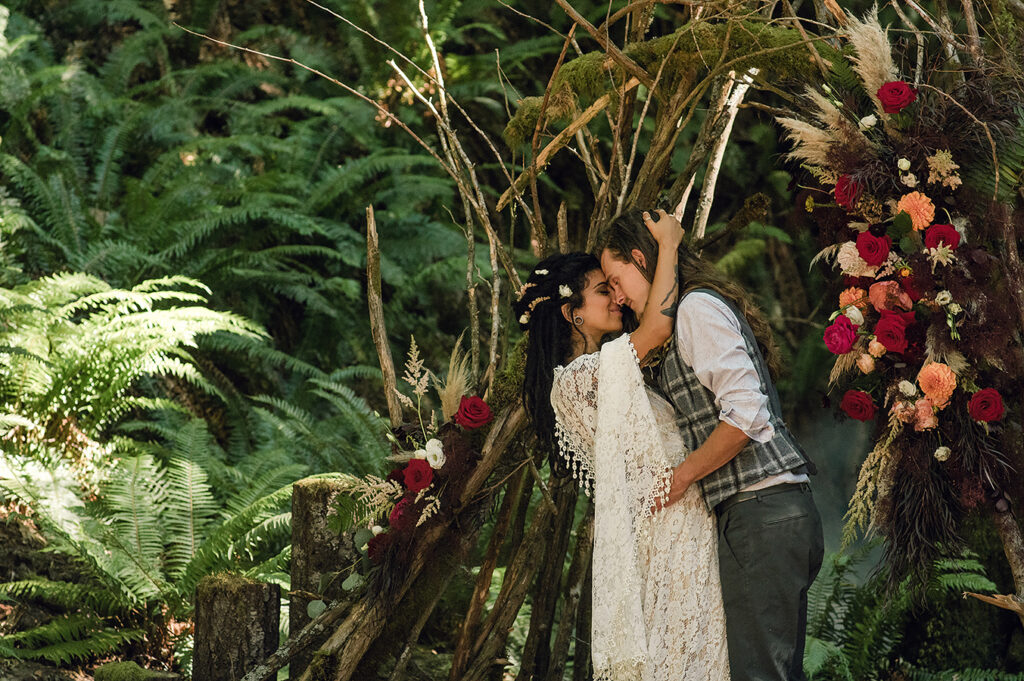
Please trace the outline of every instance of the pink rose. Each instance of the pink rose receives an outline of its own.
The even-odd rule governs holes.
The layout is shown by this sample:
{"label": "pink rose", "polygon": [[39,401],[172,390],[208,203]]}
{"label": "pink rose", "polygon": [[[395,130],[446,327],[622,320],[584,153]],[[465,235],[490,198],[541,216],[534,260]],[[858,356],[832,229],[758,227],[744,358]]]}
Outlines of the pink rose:
{"label": "pink rose", "polygon": [[910,297],[896,281],[888,280],[875,283],[870,286],[868,296],[872,306],[879,311],[892,310],[896,309],[909,310],[913,308],[913,302]]}
{"label": "pink rose", "polygon": [[927,398],[921,398],[914,404],[915,412],[915,422],[914,427],[916,431],[930,430],[938,426],[938,420],[934,412],[933,404],[931,400]]}
{"label": "pink rose", "polygon": [[869,353],[862,353],[856,363],[859,370],[864,374],[869,374],[873,372],[875,368],[875,359]]}
{"label": "pink rose", "polygon": [[833,323],[825,330],[823,338],[826,346],[832,354],[841,355],[846,353],[851,350],[856,340],[856,332],[858,327],[853,325],[846,315],[839,315]]}

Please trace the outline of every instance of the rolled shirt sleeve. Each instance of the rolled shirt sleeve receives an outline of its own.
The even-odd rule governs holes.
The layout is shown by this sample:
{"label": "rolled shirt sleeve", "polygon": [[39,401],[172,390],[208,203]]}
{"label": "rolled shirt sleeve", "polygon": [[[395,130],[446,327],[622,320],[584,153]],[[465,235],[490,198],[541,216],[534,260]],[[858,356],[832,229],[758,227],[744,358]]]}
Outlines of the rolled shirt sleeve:
{"label": "rolled shirt sleeve", "polygon": [[763,443],[773,439],[774,429],[770,422],[767,396],[763,391],[752,359],[748,353],[738,320],[730,308],[717,298],[705,293],[695,292],[686,295],[680,303],[676,323],[676,338],[683,360],[692,367],[700,383],[713,393],[720,420],[740,429],[752,440]]}

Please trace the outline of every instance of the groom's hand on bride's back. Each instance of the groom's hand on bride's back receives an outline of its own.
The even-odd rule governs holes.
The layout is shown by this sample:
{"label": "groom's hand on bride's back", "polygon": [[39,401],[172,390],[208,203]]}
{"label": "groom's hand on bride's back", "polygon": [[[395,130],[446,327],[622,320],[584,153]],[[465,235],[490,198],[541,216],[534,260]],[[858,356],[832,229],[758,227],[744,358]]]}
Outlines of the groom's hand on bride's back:
{"label": "groom's hand on bride's back", "polygon": [[658,511],[679,501],[685,494],[692,482],[685,479],[681,474],[680,467],[676,467],[671,470],[671,482],[669,491],[667,497],[663,502],[659,500],[652,509],[652,513]]}

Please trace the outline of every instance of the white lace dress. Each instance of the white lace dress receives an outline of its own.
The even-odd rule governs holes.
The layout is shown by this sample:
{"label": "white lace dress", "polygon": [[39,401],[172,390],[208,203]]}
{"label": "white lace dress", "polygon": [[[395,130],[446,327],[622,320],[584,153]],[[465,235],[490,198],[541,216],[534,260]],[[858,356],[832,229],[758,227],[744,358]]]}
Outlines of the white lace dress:
{"label": "white lace dress", "polygon": [[707,511],[696,485],[691,487],[680,501],[658,512],[652,512],[654,501],[667,492],[667,470],[682,461],[686,454],[675,423],[673,406],[645,386],[628,335],[606,344],[599,353],[582,356],[555,371],[551,397],[560,449],[575,452],[570,462],[583,487],[595,497],[595,527],[592,649],[596,679],[612,681],[729,681],[724,612],[719,579],[715,520]]}

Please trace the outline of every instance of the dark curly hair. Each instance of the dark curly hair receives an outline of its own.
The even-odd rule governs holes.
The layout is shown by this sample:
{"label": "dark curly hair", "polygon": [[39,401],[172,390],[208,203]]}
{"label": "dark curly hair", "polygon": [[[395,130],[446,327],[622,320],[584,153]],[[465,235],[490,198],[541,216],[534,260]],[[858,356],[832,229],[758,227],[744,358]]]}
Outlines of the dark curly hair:
{"label": "dark curly hair", "polygon": [[[562,313],[562,306],[568,302],[573,311],[583,305],[583,291],[588,273],[601,268],[596,256],[577,252],[553,255],[538,263],[524,285],[520,299],[513,304],[513,310],[521,328],[527,332],[526,361],[521,396],[536,431],[539,443],[548,453],[552,471],[559,476],[569,474],[568,464],[558,453],[554,432],[555,417],[550,401],[554,369],[568,360],[572,349],[572,333],[582,333],[566,320]],[[560,292],[562,285],[571,288],[571,296],[563,298]],[[567,456],[572,456],[571,452],[563,452]]]}

